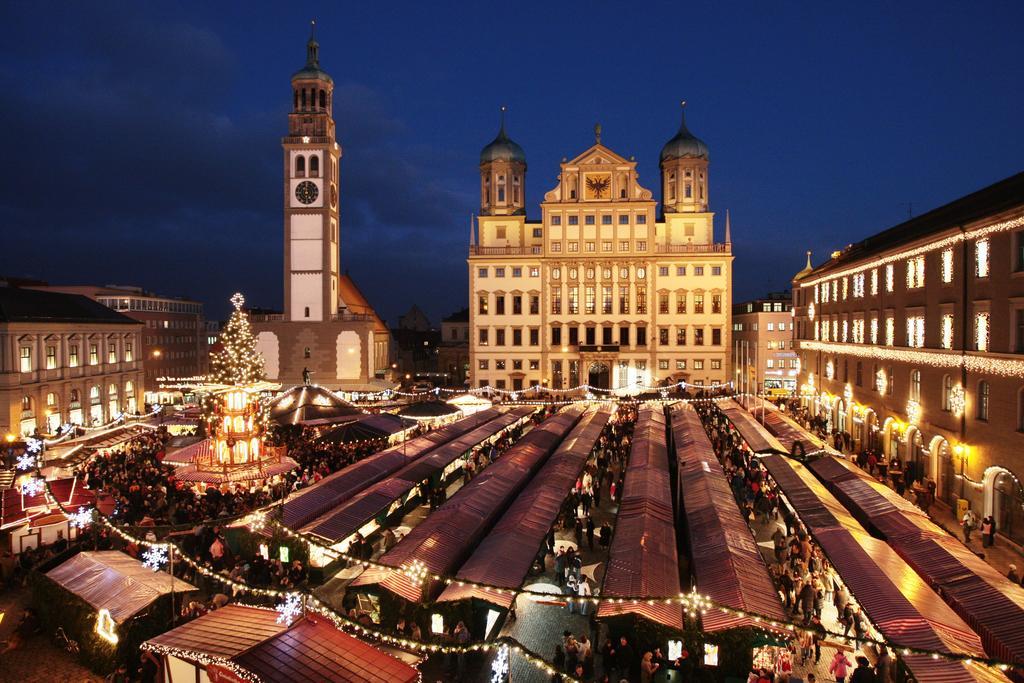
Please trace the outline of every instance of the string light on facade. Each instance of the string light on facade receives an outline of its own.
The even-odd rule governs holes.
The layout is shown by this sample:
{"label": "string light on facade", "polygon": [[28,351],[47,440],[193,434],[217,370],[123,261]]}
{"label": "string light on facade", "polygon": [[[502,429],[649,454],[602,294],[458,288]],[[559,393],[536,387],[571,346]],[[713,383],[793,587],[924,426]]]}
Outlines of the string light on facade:
{"label": "string light on facade", "polygon": [[853,395],[853,390],[851,384],[847,383],[844,389],[844,398],[848,405],[852,401]]}
{"label": "string light on facade", "polygon": [[402,566],[402,571],[407,578],[415,585],[420,585],[424,583],[428,576],[428,570],[425,564],[420,559],[416,559]]}
{"label": "string light on facade", "polygon": [[948,401],[948,405],[951,412],[958,417],[964,413],[966,402],[964,389],[962,385],[956,384],[950,390]]}
{"label": "string light on facade", "polygon": [[906,412],[909,424],[918,424],[922,414],[922,409],[920,403],[914,400],[908,400],[906,407]]}
{"label": "string light on facade", "polygon": [[142,555],[143,565],[154,571],[159,571],[168,560],[168,549],[164,546],[155,545],[148,548]]}
{"label": "string light on facade", "polygon": [[826,378],[830,380],[834,379],[835,373],[835,367],[833,361],[829,360],[826,364],[826,371],[825,369]]}
{"label": "string light on facade", "polygon": [[881,394],[885,394],[887,387],[887,377],[885,371],[881,369],[879,369],[876,374],[875,380],[876,386],[876,390]]}
{"label": "string light on facade", "polygon": [[1024,377],[1024,361],[993,358],[982,355],[951,354],[893,348],[802,340],[799,342],[801,350],[818,351],[831,354],[847,355],[886,361],[925,365],[942,368],[958,368],[963,367],[972,372],[1010,377]]}

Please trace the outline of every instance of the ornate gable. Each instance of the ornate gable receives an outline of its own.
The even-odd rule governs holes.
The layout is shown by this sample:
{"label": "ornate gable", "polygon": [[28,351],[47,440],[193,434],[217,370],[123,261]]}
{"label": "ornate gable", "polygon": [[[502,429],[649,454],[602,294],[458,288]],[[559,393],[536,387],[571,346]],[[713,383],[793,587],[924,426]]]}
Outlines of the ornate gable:
{"label": "ornate gable", "polygon": [[648,201],[653,200],[651,191],[641,186],[638,181],[637,162],[623,157],[598,142],[570,161],[562,161],[557,187],[545,194],[544,203],[556,202],[565,203]]}

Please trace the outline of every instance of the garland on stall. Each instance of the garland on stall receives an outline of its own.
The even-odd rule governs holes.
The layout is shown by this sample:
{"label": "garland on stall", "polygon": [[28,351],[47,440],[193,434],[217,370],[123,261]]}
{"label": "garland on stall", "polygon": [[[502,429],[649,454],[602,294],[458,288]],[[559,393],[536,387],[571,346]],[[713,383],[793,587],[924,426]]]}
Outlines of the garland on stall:
{"label": "garland on stall", "polygon": [[[392,644],[429,653],[454,653],[476,651],[497,646],[502,639],[487,639],[463,646],[440,645],[393,636],[378,629],[368,627],[336,612],[313,595],[304,591],[286,591],[254,587],[214,571],[182,551],[178,545],[170,541],[156,542],[137,537],[122,529],[96,508],[89,510],[81,507],[77,512],[67,509],[53,494],[49,484],[37,470],[42,487],[60,510],[80,528],[85,527],[87,516],[97,521],[123,539],[140,547],[159,548],[184,562],[204,576],[216,580],[238,592],[286,599],[296,593],[305,597],[307,605],[315,605],[333,615],[336,622],[367,636]],[[719,604],[693,591],[675,596],[565,597],[568,603],[635,605],[678,604],[694,619],[712,609],[760,622],[765,630],[773,629],[793,633],[824,633],[844,643],[854,642],[846,634],[826,629],[812,629],[793,621],[780,621],[759,613]],[[533,595],[550,599],[552,595],[524,588],[514,589],[424,572],[420,568],[392,566],[356,557],[319,544],[289,529],[276,520],[268,520],[265,510],[251,514],[250,529],[270,521],[288,536],[298,538],[328,555],[355,563],[408,575],[415,570],[418,578],[440,581],[448,585],[471,586],[505,595]],[[1005,672],[1016,665],[994,658],[979,658],[957,653],[906,647],[880,639],[868,637],[856,640],[879,645],[884,645],[905,656],[913,654],[928,655],[934,658],[995,667]],[[514,639],[505,638],[514,651],[529,659],[530,653]],[[542,657],[530,662],[553,673],[554,669]]]}

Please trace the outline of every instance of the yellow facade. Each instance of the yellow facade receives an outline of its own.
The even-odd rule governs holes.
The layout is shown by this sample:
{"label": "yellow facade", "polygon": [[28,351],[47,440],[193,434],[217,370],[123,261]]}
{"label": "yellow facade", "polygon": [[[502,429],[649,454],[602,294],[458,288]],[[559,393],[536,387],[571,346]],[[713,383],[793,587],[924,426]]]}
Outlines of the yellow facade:
{"label": "yellow facade", "polygon": [[[468,258],[470,301],[470,383],[516,392],[536,385],[553,389],[570,389],[582,385],[628,393],[644,387],[682,381],[707,386],[729,381],[729,369],[732,263],[731,243],[714,241],[713,214],[707,210],[707,155],[662,158],[662,185],[669,209],[660,217],[652,192],[640,184],[635,161],[621,156],[598,142],[575,158],[562,163],[557,185],[543,196],[541,221],[528,221],[525,214],[525,156],[503,133],[481,155],[481,208]],[[491,149],[498,143],[510,143],[514,151]]]}

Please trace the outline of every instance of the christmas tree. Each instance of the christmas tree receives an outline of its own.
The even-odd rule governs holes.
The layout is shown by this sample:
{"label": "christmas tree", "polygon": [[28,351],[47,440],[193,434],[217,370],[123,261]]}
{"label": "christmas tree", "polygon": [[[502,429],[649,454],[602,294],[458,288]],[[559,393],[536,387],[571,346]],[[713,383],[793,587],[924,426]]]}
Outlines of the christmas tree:
{"label": "christmas tree", "polygon": [[247,314],[241,310],[245,299],[239,292],[230,298],[235,309],[220,336],[219,342],[211,349],[210,360],[210,381],[217,384],[240,385],[249,384],[264,379],[265,375],[263,358],[256,348],[256,341]]}

